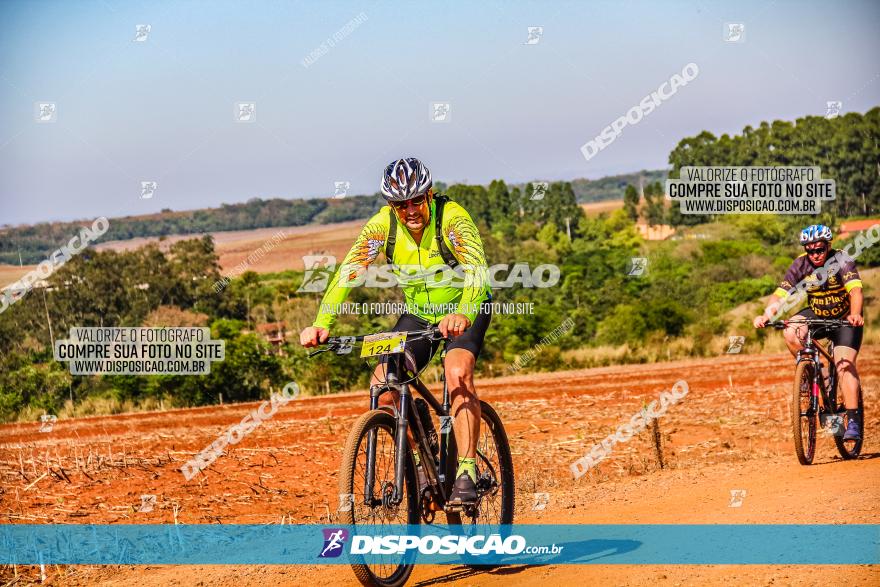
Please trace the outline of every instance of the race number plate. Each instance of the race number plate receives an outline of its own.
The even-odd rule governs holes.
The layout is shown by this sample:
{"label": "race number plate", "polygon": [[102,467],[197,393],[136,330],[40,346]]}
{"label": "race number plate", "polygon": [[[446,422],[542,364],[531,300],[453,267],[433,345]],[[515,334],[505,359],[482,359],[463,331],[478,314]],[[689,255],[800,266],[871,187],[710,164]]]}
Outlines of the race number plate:
{"label": "race number plate", "polygon": [[366,357],[389,354],[402,353],[404,350],[407,333],[401,332],[399,333],[381,333],[370,335],[365,337],[362,346],[361,357]]}

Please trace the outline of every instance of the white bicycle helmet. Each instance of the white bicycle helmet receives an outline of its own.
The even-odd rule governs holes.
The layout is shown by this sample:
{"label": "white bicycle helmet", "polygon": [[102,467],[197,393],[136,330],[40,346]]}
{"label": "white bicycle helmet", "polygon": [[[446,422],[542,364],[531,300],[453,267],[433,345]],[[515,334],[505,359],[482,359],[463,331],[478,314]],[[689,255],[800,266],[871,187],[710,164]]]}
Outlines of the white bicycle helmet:
{"label": "white bicycle helmet", "polygon": [[389,164],[385,169],[380,187],[381,193],[387,201],[405,201],[419,196],[427,192],[432,186],[432,178],[429,169],[416,158],[407,158],[395,161]]}

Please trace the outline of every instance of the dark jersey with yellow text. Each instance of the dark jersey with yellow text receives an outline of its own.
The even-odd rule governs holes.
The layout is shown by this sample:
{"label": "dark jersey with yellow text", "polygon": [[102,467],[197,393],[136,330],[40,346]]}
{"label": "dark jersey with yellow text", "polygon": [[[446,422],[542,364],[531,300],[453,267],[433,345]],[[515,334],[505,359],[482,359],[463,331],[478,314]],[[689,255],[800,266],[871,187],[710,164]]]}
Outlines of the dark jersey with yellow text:
{"label": "dark jersey with yellow text", "polygon": [[[850,309],[849,291],[863,286],[854,261],[846,252],[830,249],[824,266],[827,271],[827,278],[823,283],[821,278],[823,273],[811,264],[805,253],[796,258],[787,271],[775,294],[784,299],[794,292],[801,281],[805,282],[809,308],[820,318],[839,318],[848,314]],[[840,268],[834,273],[828,269],[836,263]]]}

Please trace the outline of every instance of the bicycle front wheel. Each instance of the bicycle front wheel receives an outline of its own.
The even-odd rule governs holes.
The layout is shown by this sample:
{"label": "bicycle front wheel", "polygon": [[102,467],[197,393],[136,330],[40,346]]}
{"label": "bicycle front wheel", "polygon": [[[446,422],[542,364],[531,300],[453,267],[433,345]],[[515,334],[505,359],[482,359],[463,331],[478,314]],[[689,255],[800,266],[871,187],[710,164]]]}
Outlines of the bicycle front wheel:
{"label": "bicycle front wheel", "polygon": [[798,364],[796,371],[791,403],[791,422],[795,451],[799,462],[803,465],[808,465],[812,463],[815,455],[816,441],[817,415],[812,408],[811,399],[812,389],[815,379],[815,367],[813,363],[805,361]]}
{"label": "bicycle front wheel", "polygon": [[[401,502],[396,504],[390,499],[394,490],[396,454],[396,422],[393,416],[383,410],[373,410],[361,416],[354,425],[347,440],[341,467],[339,485],[341,523],[351,525],[388,526],[395,525],[420,524],[419,503],[415,469],[409,450],[405,456],[404,489]],[[351,564],[356,577],[365,585],[383,587],[399,587],[404,585],[414,568],[402,558],[394,563],[370,564],[363,560]]]}

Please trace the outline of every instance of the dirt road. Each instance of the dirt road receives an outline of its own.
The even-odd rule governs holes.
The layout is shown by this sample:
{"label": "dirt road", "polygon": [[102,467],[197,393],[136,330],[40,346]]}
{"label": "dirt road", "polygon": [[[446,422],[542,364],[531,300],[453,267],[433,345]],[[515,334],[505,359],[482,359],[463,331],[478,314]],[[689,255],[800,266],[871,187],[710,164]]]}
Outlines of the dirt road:
{"label": "dirt road", "polygon": [[[499,410],[510,436],[516,472],[518,523],[879,523],[880,479],[878,397],[880,393],[880,362],[869,346],[859,359],[867,409],[866,440],[861,460],[842,462],[830,437],[821,437],[815,465],[799,466],[792,452],[787,413],[792,366],[790,357],[730,355],[712,359],[508,377],[478,382],[479,394]],[[0,511],[6,523],[190,523],[298,523],[335,521],[337,469],[346,431],[367,402],[363,393],[327,397],[305,398],[288,404],[207,469],[204,475],[187,482],[179,471],[181,465],[258,405],[251,404],[58,421],[50,431],[38,432],[39,424],[0,425]],[[880,571],[875,567],[587,565],[581,566],[513,567],[484,572],[458,567],[418,567],[410,585],[458,584],[465,585],[535,584],[678,585],[730,583],[752,585],[825,585],[830,581],[856,585],[880,585]],[[185,585],[354,584],[354,577],[346,567],[50,567],[46,579],[56,584]],[[574,480],[569,465],[677,380],[686,380],[691,391],[660,420],[666,469],[659,469],[648,431],[614,448],[614,454],[581,479]],[[550,493],[550,502],[542,512],[533,510],[535,492]],[[143,494],[157,496],[152,512],[138,512]],[[740,507],[730,507],[732,490],[746,490]],[[39,570],[18,568],[20,578],[39,579]],[[12,578],[13,569],[2,569],[3,577]]]}

